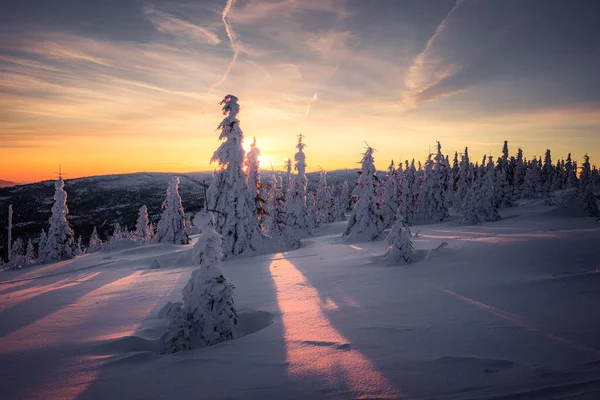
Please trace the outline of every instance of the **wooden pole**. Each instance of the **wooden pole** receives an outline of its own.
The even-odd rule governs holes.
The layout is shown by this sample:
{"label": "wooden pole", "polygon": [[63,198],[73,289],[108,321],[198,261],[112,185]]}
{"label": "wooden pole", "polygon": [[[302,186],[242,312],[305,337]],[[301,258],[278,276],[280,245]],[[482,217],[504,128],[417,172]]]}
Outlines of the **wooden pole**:
{"label": "wooden pole", "polygon": [[11,261],[11,255],[12,235],[12,219],[13,213],[12,204],[10,204],[8,210],[8,261]]}

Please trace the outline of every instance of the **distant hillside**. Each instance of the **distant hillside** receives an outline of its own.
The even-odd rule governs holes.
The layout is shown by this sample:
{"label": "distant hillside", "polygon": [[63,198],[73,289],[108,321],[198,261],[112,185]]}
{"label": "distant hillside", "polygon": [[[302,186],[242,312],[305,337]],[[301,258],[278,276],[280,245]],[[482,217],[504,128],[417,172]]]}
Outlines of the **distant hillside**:
{"label": "distant hillside", "polygon": [[[180,176],[180,193],[186,214],[193,214],[199,211],[204,197],[202,180],[208,185],[212,179],[212,172],[182,174],[164,173],[140,173],[99,176],[65,180],[65,189],[68,195],[69,220],[77,235],[82,235],[85,244],[95,225],[103,240],[112,233],[114,223],[118,222],[133,231],[139,207],[143,204],[147,205],[150,218],[155,222],[159,220],[161,213],[161,205],[165,198],[169,180],[175,175]],[[7,209],[9,204],[13,204],[13,239],[19,237],[36,241],[42,229],[47,230],[54,194],[54,181],[44,181],[39,183],[0,188],[0,257],[6,260],[7,236]],[[341,170],[328,173],[328,183],[336,188],[336,193],[343,181],[356,182],[357,176],[356,170]],[[315,190],[319,173],[309,173],[307,177],[309,190]],[[269,171],[261,171],[264,180],[268,179]]]}
{"label": "distant hillside", "polygon": [[16,182],[1,180],[0,178],[0,188],[9,187],[17,185],[17,183]]}

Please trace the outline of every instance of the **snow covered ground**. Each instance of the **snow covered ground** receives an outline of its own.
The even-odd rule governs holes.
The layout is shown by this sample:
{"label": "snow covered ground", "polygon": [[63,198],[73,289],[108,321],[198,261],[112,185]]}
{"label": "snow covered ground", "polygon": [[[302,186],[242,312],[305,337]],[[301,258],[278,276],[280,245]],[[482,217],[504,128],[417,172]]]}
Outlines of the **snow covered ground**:
{"label": "snow covered ground", "polygon": [[[155,317],[165,302],[181,300],[181,290],[191,273],[191,246],[155,245],[83,256],[70,261],[0,274],[0,398],[5,399],[304,399],[329,398],[482,399],[600,399],[600,224],[591,218],[568,218],[541,205],[531,204],[504,210],[502,221],[469,227],[453,222],[411,228],[420,261],[403,267],[383,267],[373,260],[384,251],[384,242],[346,244],[339,240],[346,223],[324,225],[297,251],[224,262],[225,273],[236,286],[235,300],[239,317],[238,339],[211,347],[160,357],[154,351],[163,326]],[[449,244],[434,252],[443,241]]]}

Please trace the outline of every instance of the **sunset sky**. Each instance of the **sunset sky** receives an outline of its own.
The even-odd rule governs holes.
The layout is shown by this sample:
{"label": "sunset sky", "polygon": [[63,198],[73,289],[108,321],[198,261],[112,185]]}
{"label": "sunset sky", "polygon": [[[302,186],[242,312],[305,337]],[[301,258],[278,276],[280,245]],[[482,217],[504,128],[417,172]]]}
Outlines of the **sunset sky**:
{"label": "sunset sky", "polygon": [[297,133],[306,135],[308,171],[355,167],[366,142],[376,149],[376,167],[385,169],[391,160],[423,159],[439,139],[446,154],[468,147],[475,160],[485,153],[500,154],[503,141],[508,139],[511,154],[521,146],[529,159],[551,147],[555,161],[571,152],[579,163],[586,151],[597,164],[600,153],[600,0],[236,0],[155,1],[137,0],[3,0],[0,16],[0,179],[23,182],[54,178],[59,163],[70,177],[141,171],[187,172],[212,170],[209,160],[219,141],[216,128],[222,117],[218,103],[228,92],[239,97],[242,110],[239,117],[249,145],[254,135],[263,154],[263,167],[281,169],[285,158],[293,156]]}

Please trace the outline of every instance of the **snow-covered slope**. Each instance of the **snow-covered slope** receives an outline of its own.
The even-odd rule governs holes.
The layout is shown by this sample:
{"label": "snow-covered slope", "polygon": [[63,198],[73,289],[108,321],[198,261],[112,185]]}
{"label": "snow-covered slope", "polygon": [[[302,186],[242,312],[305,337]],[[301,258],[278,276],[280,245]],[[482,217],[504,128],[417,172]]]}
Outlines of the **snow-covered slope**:
{"label": "snow-covered slope", "polygon": [[236,285],[235,300],[240,317],[237,339],[206,348],[159,357],[154,350],[165,323],[156,319],[157,311],[168,301],[180,301],[182,289],[192,271],[191,246],[149,245],[120,251],[95,253],[64,262],[0,275],[0,386],[3,399],[239,399],[392,398],[419,399],[600,399],[600,322],[596,311],[600,302],[600,224],[591,218],[569,218],[546,212],[552,208],[532,204],[506,210],[503,221],[468,227],[454,222],[412,228],[418,262],[393,268],[379,265],[376,256],[384,251],[384,242],[346,244],[339,240],[346,223],[324,225],[295,252],[226,261],[223,266],[229,279]]}

